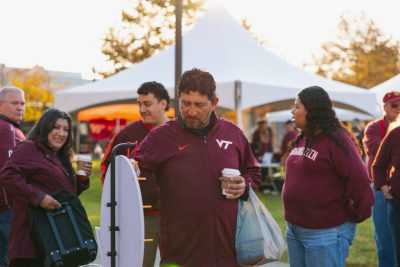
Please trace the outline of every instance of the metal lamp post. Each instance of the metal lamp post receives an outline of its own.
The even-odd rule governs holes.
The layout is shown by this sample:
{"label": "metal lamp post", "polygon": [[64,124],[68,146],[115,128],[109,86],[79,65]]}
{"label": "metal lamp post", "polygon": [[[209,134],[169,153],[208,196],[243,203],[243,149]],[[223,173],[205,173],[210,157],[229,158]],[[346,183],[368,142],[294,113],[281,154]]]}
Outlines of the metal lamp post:
{"label": "metal lamp post", "polygon": [[175,38],[176,42],[175,49],[175,95],[174,100],[175,117],[178,117],[179,113],[179,109],[178,94],[177,88],[180,77],[182,73],[182,0],[176,0],[175,8],[176,24]]}

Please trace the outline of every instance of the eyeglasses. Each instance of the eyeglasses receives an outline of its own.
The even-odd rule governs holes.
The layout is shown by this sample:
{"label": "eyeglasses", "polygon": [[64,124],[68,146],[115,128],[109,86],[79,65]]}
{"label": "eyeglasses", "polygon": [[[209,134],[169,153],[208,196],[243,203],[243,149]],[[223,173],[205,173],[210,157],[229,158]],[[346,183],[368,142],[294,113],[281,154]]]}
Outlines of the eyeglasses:
{"label": "eyeglasses", "polygon": [[400,104],[396,103],[392,103],[391,102],[390,107],[394,109],[399,107]]}

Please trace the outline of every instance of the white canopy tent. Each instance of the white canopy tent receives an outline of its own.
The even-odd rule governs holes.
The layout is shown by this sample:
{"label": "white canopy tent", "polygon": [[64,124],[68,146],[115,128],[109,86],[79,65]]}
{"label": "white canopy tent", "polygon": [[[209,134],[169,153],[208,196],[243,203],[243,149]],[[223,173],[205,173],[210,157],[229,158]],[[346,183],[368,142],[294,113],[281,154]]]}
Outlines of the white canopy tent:
{"label": "white canopy tent", "polygon": [[[357,112],[349,110],[338,108],[334,108],[337,116],[339,120],[344,121],[351,121],[355,119],[360,119],[358,120],[366,121],[374,119],[372,116]],[[272,123],[277,122],[285,122],[290,119],[292,118],[291,110],[280,110],[282,111],[277,111],[268,113],[267,116],[268,122]]]}
{"label": "white canopy tent", "polygon": [[[220,99],[219,106],[231,109],[237,109],[241,115],[241,110],[271,103],[281,103],[278,109],[288,109],[300,89],[313,85],[319,85],[328,91],[336,106],[357,111],[375,116],[375,95],[360,88],[330,80],[323,77],[308,73],[288,63],[269,52],[262,46],[236,21],[229,14],[226,10],[220,7],[212,7],[205,14],[183,38],[183,71],[195,67],[209,71],[217,81],[217,94]],[[175,48],[172,46],[158,54],[124,71],[103,80],[56,92],[55,97],[55,106],[63,110],[72,112],[89,107],[109,103],[133,101],[137,97],[136,90],[143,82],[155,80],[164,84],[173,97]]]}
{"label": "white canopy tent", "polygon": [[400,91],[400,74],[397,75],[375,86],[370,89],[371,92],[375,93],[376,97],[376,100],[379,106],[381,105],[384,94],[390,91]]}

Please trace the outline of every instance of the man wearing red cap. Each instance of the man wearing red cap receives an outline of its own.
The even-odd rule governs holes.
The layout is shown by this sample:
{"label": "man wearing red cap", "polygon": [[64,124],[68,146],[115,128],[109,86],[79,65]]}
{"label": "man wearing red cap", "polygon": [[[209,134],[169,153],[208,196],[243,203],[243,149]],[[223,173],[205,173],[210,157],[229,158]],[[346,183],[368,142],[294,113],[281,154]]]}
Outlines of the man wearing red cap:
{"label": "man wearing red cap", "polygon": [[[386,134],[389,124],[395,120],[400,115],[400,92],[396,91],[386,92],[383,98],[383,117],[369,123],[366,128],[363,143],[366,156],[368,171],[371,179],[372,179],[371,166],[374,160],[380,144]],[[373,208],[373,220],[375,231],[375,238],[378,257],[378,263],[380,267],[385,266],[395,266],[395,256],[388,224],[386,205],[384,196],[381,191],[375,190],[375,202]]]}

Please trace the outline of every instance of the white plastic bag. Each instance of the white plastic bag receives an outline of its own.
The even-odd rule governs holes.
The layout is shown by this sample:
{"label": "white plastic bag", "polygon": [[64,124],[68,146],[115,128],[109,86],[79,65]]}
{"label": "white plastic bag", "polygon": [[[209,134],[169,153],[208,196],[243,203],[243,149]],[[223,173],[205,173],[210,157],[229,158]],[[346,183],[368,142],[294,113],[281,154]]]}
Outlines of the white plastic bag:
{"label": "white plastic bag", "polygon": [[247,267],[260,265],[279,260],[285,251],[286,245],[284,237],[278,225],[270,213],[251,188],[249,192],[249,197],[247,201],[239,200],[237,226],[235,246],[236,246],[236,257],[240,266]]}

